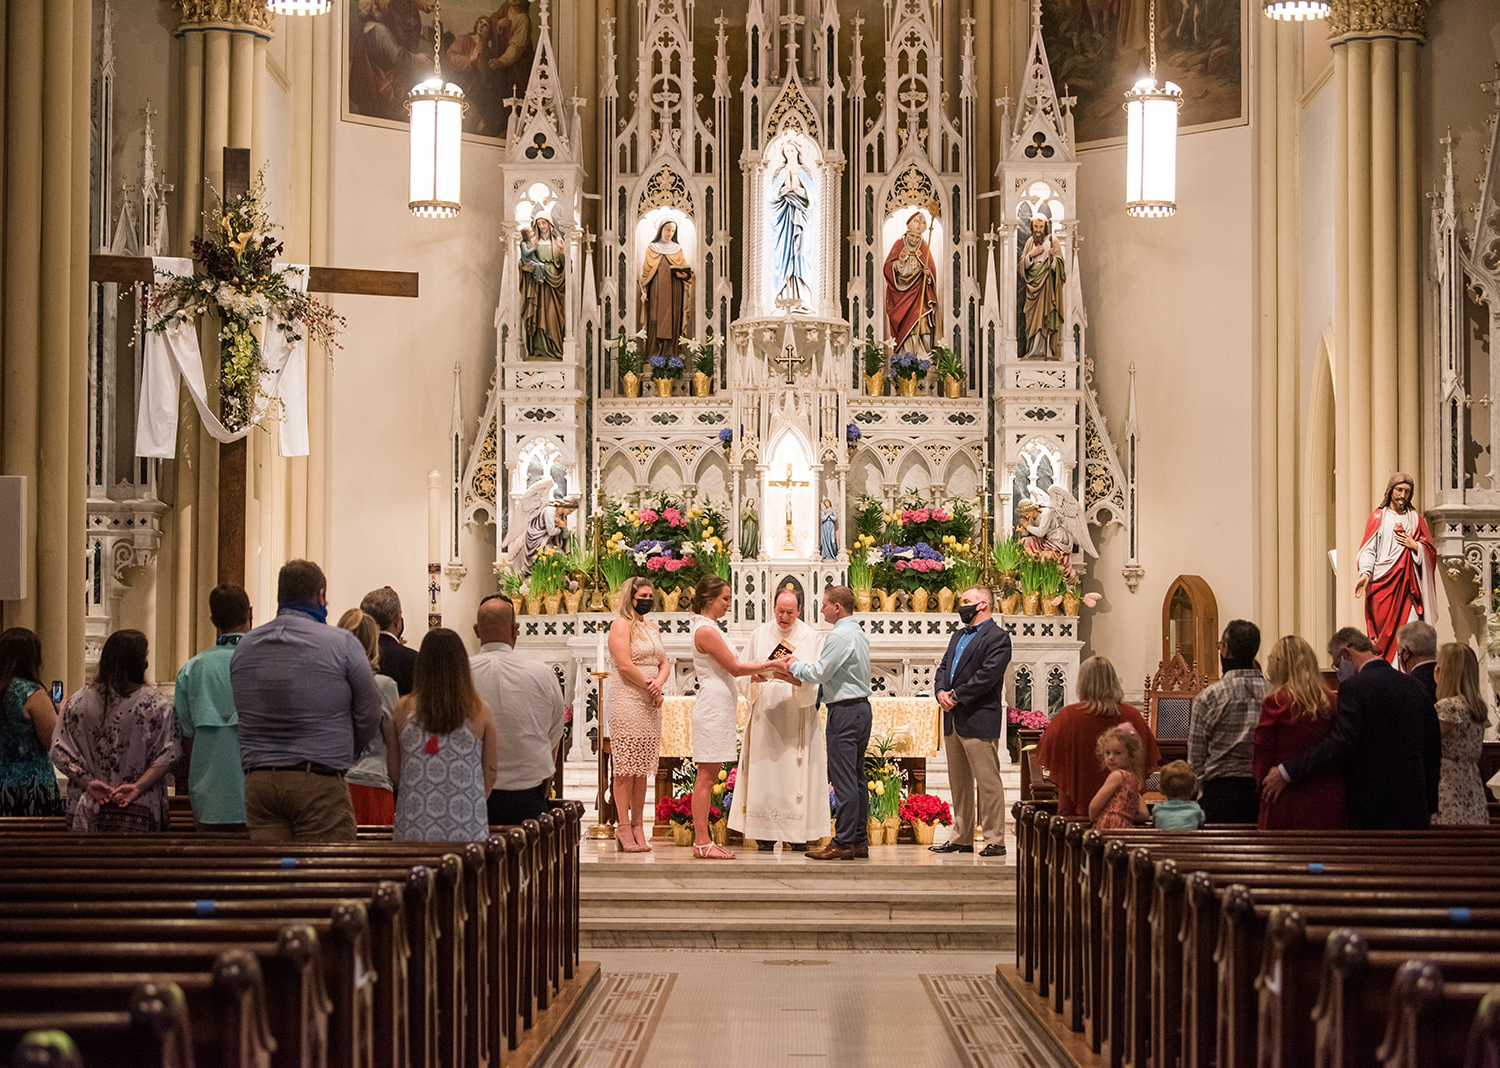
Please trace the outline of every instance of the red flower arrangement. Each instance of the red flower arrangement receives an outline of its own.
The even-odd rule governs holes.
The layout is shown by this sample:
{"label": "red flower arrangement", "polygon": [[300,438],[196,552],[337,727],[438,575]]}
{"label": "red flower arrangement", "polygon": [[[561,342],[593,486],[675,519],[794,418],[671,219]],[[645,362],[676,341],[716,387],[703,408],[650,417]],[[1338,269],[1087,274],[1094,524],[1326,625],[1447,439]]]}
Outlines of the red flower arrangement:
{"label": "red flower arrangement", "polygon": [[952,825],[950,805],[937,796],[923,794],[909,796],[900,806],[899,815],[902,820],[909,822],[937,823],[946,826]]}
{"label": "red flower arrangement", "polygon": [[[655,805],[655,818],[666,819],[675,824],[691,825],[693,821],[691,799],[691,795],[682,795],[658,800]],[[711,805],[709,811],[709,822],[716,822],[725,817],[725,812],[719,806]]]}

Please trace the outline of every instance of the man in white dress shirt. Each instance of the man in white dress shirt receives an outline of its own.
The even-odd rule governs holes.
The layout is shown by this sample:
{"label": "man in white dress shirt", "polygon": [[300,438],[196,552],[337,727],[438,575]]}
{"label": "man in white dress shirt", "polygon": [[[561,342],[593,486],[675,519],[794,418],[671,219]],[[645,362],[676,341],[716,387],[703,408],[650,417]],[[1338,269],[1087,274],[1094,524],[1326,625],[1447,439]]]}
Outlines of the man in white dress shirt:
{"label": "man in white dress shirt", "polygon": [[499,765],[495,785],[488,797],[489,822],[493,825],[516,825],[545,813],[555,770],[557,749],[563,733],[565,712],[560,684],[549,666],[514,651],[519,629],[512,602],[504,595],[493,595],[481,601],[474,630],[482,646],[470,662],[475,689],[494,715],[499,753]]}
{"label": "man in white dress shirt", "polygon": [[[739,683],[751,703],[728,824],[766,849],[783,840],[796,846],[823,837],[829,824],[828,779],[825,743],[819,717],[816,686],[796,685],[774,678],[743,677]],[[797,593],[788,587],[775,598],[774,617],[753,631],[741,658],[747,663],[789,656],[816,663],[821,643],[820,634],[800,617]]]}

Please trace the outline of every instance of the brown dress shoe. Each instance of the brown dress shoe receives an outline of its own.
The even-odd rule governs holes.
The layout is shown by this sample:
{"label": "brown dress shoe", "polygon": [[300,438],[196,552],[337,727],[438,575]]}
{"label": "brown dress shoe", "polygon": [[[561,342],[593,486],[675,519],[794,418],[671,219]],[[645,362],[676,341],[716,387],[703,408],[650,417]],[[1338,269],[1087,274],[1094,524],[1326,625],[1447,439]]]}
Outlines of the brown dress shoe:
{"label": "brown dress shoe", "polygon": [[858,846],[852,850],[854,859],[869,859],[869,853],[868,846]]}
{"label": "brown dress shoe", "polygon": [[831,842],[826,848],[815,851],[809,851],[805,855],[808,859],[819,860],[853,860],[855,855],[853,850],[841,847]]}

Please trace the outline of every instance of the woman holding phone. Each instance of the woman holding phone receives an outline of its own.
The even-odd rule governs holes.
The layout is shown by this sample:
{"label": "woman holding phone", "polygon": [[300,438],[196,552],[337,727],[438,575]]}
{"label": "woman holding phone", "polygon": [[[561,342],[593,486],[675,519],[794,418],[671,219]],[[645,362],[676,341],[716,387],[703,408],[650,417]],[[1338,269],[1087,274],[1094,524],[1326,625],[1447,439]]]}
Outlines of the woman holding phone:
{"label": "woman holding phone", "polygon": [[0,816],[52,816],[62,811],[56,778],[48,754],[56,721],[56,707],[41,684],[41,646],[37,634],[25,628],[15,627],[0,633]]}

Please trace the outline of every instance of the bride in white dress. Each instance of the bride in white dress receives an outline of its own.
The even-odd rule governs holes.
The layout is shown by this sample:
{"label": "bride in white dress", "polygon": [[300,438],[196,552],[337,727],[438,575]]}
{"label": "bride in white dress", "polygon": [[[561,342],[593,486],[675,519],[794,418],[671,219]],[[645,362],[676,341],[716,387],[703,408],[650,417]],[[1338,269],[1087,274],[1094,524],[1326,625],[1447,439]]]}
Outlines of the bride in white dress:
{"label": "bride in white dress", "polygon": [[743,663],[737,659],[717,625],[731,606],[732,595],[728,582],[713,574],[699,581],[692,600],[693,663],[698,683],[691,719],[693,756],[698,768],[692,795],[694,837],[693,856],[698,859],[733,860],[734,853],[712,842],[709,830],[710,795],[722,763],[737,759],[737,676],[760,675],[768,669],[767,662]]}

